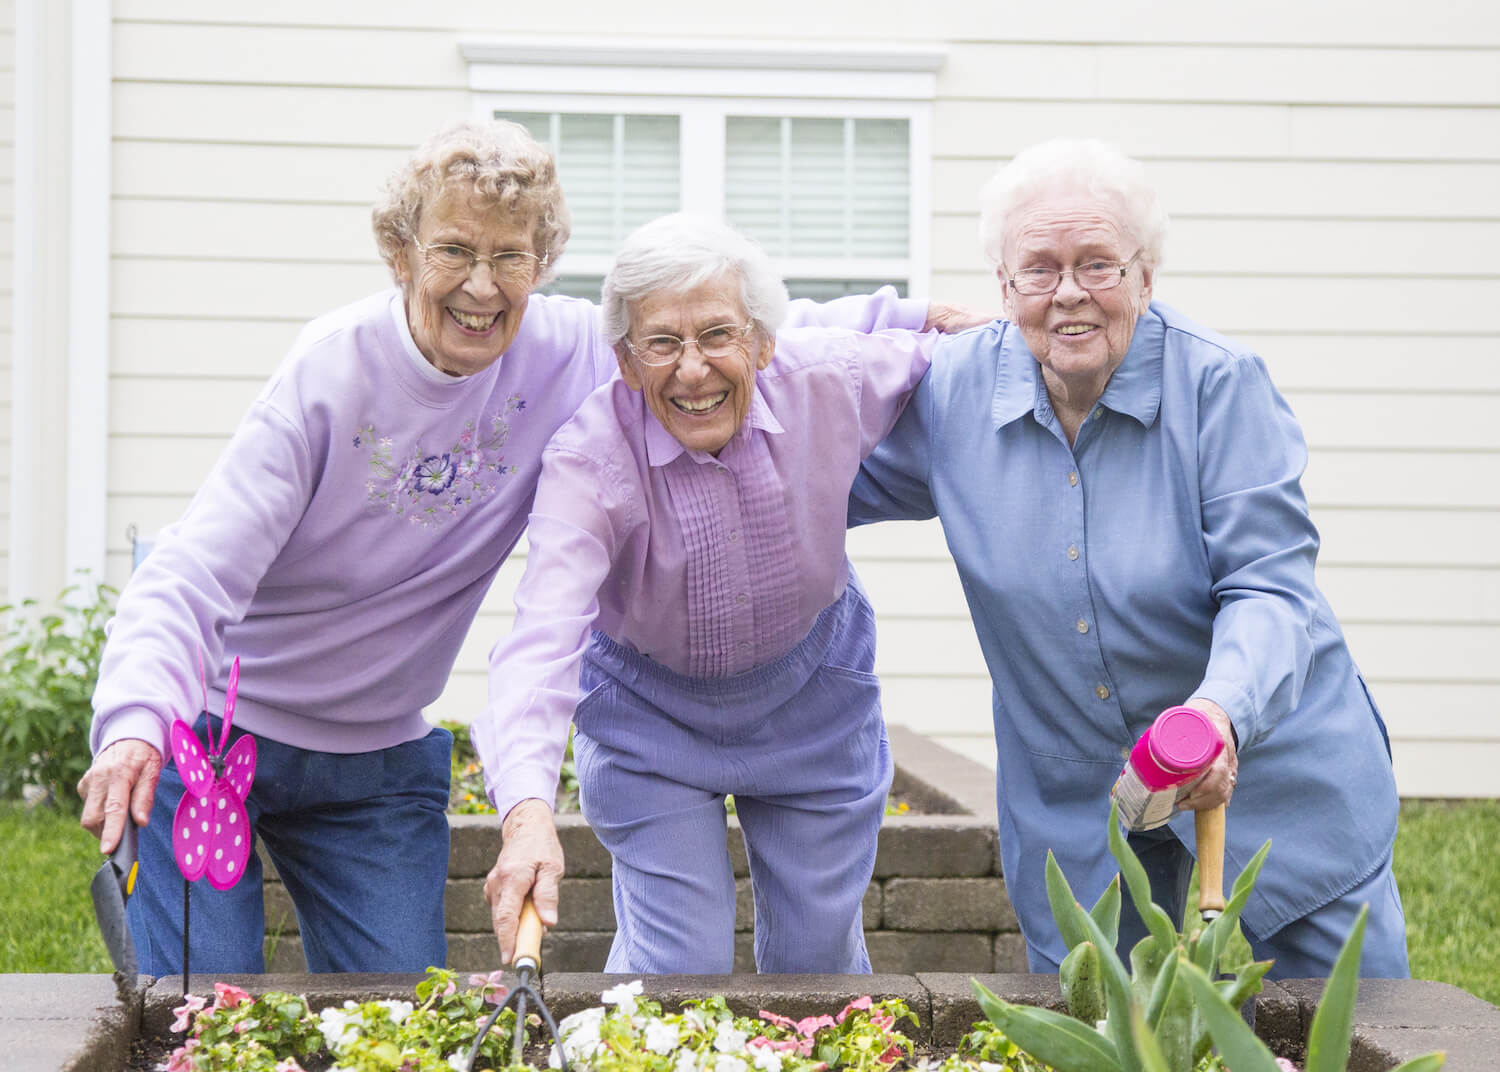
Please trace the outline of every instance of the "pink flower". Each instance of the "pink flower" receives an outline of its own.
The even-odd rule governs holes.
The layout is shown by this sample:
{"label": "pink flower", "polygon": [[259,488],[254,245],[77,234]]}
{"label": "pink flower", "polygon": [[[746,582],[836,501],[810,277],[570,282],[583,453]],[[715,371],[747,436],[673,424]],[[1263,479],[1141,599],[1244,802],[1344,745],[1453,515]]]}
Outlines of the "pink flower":
{"label": "pink flower", "polygon": [[191,1056],[193,1052],[198,1046],[199,1041],[195,1038],[189,1040],[182,1046],[173,1051],[166,1067],[166,1072],[194,1072]]}
{"label": "pink flower", "polygon": [[1279,1057],[1275,1059],[1277,1067],[1281,1072],[1298,1072],[1297,1067],[1289,1059]]}
{"label": "pink flower", "polygon": [[852,1011],[866,1011],[872,1009],[872,999],[867,995],[855,999],[848,1004],[837,1016],[836,1022],[841,1024]]}
{"label": "pink flower", "polygon": [[437,996],[441,998],[449,997],[456,993],[457,988],[454,981],[450,978],[447,982],[444,988]]}
{"label": "pink flower", "polygon": [[470,985],[481,989],[487,1003],[493,1005],[498,1005],[502,1003],[508,993],[508,988],[502,983],[503,971],[497,970],[485,975],[476,973],[471,975],[469,979]]}
{"label": "pink flower", "polygon": [[836,1022],[832,1017],[825,1015],[815,1017],[807,1017],[797,1022],[796,1027],[798,1032],[808,1038],[814,1036],[819,1029],[836,1026]]}
{"label": "pink flower", "polygon": [[295,1057],[289,1057],[275,1065],[274,1072],[306,1072]]}
{"label": "pink flower", "polygon": [[213,1008],[216,1012],[221,1009],[233,1009],[243,1002],[250,1000],[250,996],[247,991],[233,985],[220,982],[216,982],[214,986],[216,996]]}
{"label": "pink flower", "polygon": [[787,1017],[783,1016],[764,1010],[760,1010],[758,1014],[761,1019],[773,1025],[789,1029],[796,1030],[796,1022]]}
{"label": "pink flower", "polygon": [[188,1030],[194,1014],[202,1009],[207,1004],[203,997],[195,995],[186,995],[181,1006],[173,1010],[175,1018],[171,1026],[172,1032],[182,1032]]}

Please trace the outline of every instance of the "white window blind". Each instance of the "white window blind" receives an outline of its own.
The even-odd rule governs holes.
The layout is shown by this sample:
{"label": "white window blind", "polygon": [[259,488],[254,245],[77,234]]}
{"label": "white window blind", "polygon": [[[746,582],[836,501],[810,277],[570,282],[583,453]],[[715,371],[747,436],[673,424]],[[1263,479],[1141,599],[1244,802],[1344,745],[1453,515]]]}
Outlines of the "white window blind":
{"label": "white window blind", "polygon": [[638,226],[658,216],[677,210],[681,204],[680,121],[677,115],[626,115],[495,111],[496,116],[520,123],[553,152],[574,223],[568,249],[571,254],[611,255],[625,236]]}
{"label": "white window blind", "polygon": [[730,222],[755,239],[774,257],[856,261],[862,258],[906,258],[909,252],[910,153],[908,123],[905,119],[730,116],[726,118],[725,213]]}

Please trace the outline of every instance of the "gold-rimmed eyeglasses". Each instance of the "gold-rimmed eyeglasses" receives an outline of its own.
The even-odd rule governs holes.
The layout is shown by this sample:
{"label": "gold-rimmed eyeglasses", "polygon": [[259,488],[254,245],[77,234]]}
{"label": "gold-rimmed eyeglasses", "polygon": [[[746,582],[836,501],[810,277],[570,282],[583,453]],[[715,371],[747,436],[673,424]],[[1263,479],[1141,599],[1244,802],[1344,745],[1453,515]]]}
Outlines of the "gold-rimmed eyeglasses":
{"label": "gold-rimmed eyeglasses", "polygon": [[753,322],[744,325],[724,324],[711,327],[686,340],[669,334],[647,336],[636,343],[626,338],[625,344],[641,363],[650,366],[668,366],[678,361],[689,344],[696,345],[701,355],[708,359],[726,357],[742,348],[744,339],[754,328]]}
{"label": "gold-rimmed eyeglasses", "polygon": [[456,243],[441,243],[425,244],[413,240],[413,244],[422,254],[426,265],[442,271],[455,274],[471,272],[480,261],[489,264],[494,275],[508,279],[531,279],[546,263],[546,259],[530,252],[519,250],[507,250],[488,255],[482,255],[467,247]]}
{"label": "gold-rimmed eyeglasses", "polygon": [[1067,270],[1040,267],[1021,269],[1006,279],[1019,294],[1034,295],[1052,294],[1059,287],[1063,276],[1071,275],[1078,286],[1089,291],[1106,290],[1119,286],[1131,267],[1144,251],[1140,250],[1127,261],[1094,260]]}

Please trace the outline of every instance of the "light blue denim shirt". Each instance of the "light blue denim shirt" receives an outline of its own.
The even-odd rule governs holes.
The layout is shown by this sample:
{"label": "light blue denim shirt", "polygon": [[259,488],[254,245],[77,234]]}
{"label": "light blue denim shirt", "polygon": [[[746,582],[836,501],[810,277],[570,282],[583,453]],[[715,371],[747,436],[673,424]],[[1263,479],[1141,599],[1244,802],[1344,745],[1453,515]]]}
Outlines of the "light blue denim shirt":
{"label": "light blue denim shirt", "polygon": [[[1005,878],[1028,943],[1058,962],[1065,952],[1052,924],[1043,881],[1046,851],[1052,849],[1081,900],[1091,905],[1117,869],[1105,842],[1110,790],[1128,748],[1164,708],[1199,695],[1216,701],[1232,718],[1240,748],[1239,780],[1227,817],[1226,881],[1232,880],[1267,837],[1275,844],[1243,919],[1262,938],[1342,894],[1373,873],[1392,850],[1398,803],[1383,725],[1313,572],[1319,542],[1299,481],[1308,456],[1299,426],[1258,356],[1155,302],[1137,324],[1131,347],[1070,449],[1028,348],[1015,326],[1001,321],[940,340],[929,372],[894,431],[866,462],[850,498],[850,523],[939,516],[959,573],[992,680],[1000,841]],[[1182,813],[1170,825],[1185,845],[1193,846],[1192,817]]]}

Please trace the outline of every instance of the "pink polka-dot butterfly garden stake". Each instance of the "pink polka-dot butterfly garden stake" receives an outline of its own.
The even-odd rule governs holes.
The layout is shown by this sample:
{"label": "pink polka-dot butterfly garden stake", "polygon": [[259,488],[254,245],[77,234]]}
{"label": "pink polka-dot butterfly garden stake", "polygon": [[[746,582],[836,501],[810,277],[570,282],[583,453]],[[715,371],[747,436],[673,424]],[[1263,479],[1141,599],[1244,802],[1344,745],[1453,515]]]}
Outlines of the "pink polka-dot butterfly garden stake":
{"label": "pink polka-dot butterfly garden stake", "polygon": [[[251,852],[252,835],[245,805],[257,767],[255,738],[245,734],[228,747],[239,678],[239,657],[234,658],[226,689],[221,736],[215,747],[212,726],[207,726],[208,746],[206,750],[185,719],[175,718],[170,727],[171,748],[185,791],[174,816],[172,838],[173,854],[184,879],[184,994],[188,989],[188,884],[206,876],[212,888],[227,890],[239,881]],[[207,692],[200,649],[198,659],[206,712]]]}

